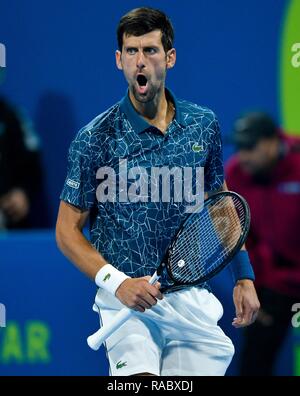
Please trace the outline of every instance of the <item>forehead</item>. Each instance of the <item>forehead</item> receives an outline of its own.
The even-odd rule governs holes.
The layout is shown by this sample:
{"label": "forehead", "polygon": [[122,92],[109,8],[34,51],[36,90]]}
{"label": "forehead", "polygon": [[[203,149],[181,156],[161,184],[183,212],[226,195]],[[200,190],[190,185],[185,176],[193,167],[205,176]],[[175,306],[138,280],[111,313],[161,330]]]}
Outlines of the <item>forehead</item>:
{"label": "forehead", "polygon": [[126,35],[128,34],[124,33],[123,38],[123,46],[128,47],[128,46],[141,47],[151,46],[155,45],[156,46],[162,46],[162,42],[161,40],[162,34],[160,30],[155,30],[140,36]]}

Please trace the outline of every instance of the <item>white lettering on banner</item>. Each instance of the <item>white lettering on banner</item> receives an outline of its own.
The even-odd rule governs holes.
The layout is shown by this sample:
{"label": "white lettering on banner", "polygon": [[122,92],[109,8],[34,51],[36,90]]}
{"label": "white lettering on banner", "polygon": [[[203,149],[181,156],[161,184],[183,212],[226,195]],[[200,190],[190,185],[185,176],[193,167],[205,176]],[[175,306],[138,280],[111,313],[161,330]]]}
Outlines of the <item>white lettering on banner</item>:
{"label": "white lettering on banner", "polygon": [[6,67],[6,48],[4,44],[0,43],[0,67]]}
{"label": "white lettering on banner", "polygon": [[6,327],[6,310],[5,305],[0,303],[0,327]]}
{"label": "white lettering on banner", "polygon": [[291,59],[291,63],[294,68],[299,68],[300,66],[300,43],[294,43],[291,48],[293,55]]}

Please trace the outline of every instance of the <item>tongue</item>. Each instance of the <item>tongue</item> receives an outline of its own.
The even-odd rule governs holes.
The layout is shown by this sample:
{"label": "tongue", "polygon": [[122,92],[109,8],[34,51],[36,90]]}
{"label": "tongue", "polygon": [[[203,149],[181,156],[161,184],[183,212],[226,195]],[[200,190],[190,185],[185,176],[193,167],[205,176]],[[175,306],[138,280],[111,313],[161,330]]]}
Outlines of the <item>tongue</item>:
{"label": "tongue", "polygon": [[141,86],[138,84],[137,85],[139,94],[145,94],[148,88],[148,84]]}

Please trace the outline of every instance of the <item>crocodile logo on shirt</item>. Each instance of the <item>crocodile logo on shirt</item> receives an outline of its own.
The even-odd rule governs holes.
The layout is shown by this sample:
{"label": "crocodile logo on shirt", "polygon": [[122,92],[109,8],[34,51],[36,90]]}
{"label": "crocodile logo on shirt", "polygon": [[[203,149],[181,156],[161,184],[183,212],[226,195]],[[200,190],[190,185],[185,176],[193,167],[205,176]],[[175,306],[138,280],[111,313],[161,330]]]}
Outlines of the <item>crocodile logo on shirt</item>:
{"label": "crocodile logo on shirt", "polygon": [[127,362],[125,361],[126,362],[119,361],[116,365],[116,369],[120,369],[126,366],[127,366]]}
{"label": "crocodile logo on shirt", "polygon": [[205,151],[204,150],[204,149],[203,145],[199,145],[198,143],[194,143],[192,147],[192,151],[196,153],[201,152]]}
{"label": "crocodile logo on shirt", "polygon": [[108,274],[105,274],[107,275],[103,278],[103,282],[105,282],[110,279],[111,275],[109,272]]}

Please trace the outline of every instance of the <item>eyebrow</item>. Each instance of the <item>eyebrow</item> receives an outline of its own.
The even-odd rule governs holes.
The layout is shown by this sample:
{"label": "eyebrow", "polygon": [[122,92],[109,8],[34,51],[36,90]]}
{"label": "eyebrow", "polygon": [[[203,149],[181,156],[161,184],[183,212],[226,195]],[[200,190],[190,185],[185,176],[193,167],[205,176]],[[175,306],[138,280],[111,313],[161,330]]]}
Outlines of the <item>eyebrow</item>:
{"label": "eyebrow", "polygon": [[[144,49],[153,48],[155,49],[159,49],[160,47],[159,45],[155,44],[146,44],[141,47]],[[129,45],[124,45],[125,50],[126,49],[131,48],[136,48],[140,47],[138,45],[128,44]]]}
{"label": "eyebrow", "polygon": [[146,45],[148,46],[144,46],[143,49],[151,49],[149,48],[154,49],[159,49],[160,47],[156,45]]}

